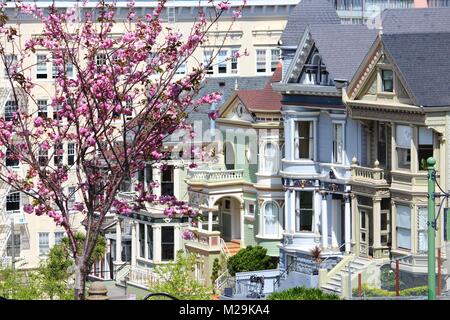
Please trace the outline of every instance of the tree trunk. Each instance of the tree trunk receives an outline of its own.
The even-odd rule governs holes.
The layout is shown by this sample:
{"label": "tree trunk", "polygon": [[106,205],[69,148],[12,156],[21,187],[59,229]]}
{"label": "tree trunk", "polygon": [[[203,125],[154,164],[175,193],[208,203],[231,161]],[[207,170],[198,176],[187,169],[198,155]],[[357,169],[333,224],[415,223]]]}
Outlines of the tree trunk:
{"label": "tree trunk", "polygon": [[81,257],[76,258],[75,268],[75,272],[74,299],[77,300],[84,300],[85,298],[85,284],[87,275],[85,270],[86,270],[85,266]]}

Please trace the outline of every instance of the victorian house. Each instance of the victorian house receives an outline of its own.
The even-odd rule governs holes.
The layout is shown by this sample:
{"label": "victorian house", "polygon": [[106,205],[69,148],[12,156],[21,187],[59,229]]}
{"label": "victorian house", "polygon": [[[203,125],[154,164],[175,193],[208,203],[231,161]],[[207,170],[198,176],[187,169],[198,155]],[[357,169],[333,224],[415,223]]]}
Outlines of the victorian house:
{"label": "victorian house", "polygon": [[[450,9],[386,10],[383,15],[383,28],[342,96],[351,120],[357,122],[358,151],[352,163],[352,249],[357,255],[377,259],[385,257],[400,258],[400,267],[403,273],[403,281],[418,284],[426,283],[427,239],[427,158],[432,157],[436,158],[437,181],[444,191],[448,189],[448,133],[448,108],[450,104],[449,78],[450,66],[447,58],[450,54]],[[444,247],[444,222],[442,216],[437,222],[436,248]]]}

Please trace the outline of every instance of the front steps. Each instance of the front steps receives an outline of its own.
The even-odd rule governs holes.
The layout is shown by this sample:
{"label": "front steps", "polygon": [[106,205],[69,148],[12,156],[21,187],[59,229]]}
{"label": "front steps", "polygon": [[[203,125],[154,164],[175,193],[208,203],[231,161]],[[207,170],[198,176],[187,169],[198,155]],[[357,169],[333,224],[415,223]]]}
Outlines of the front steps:
{"label": "front steps", "polygon": [[[330,293],[334,293],[340,295],[342,294],[342,274],[348,274],[348,264],[340,270],[328,280],[325,284],[321,286],[321,289],[325,291]],[[358,273],[363,271],[367,266],[373,262],[373,260],[360,257],[356,257],[351,263],[351,274],[354,275]]]}
{"label": "front steps", "polygon": [[230,256],[234,256],[241,248],[241,241],[238,239],[233,239],[229,241],[231,242],[226,242],[226,244],[230,254]]}

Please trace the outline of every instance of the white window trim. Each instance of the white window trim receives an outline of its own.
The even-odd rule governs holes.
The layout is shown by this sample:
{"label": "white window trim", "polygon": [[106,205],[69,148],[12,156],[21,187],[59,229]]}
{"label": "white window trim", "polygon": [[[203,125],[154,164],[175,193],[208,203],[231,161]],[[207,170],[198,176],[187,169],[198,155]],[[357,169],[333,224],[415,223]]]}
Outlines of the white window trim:
{"label": "white window trim", "polygon": [[[278,142],[274,141],[264,141],[263,144],[261,148],[262,152],[260,154],[260,170],[263,176],[264,175],[270,176],[274,176],[278,175],[280,168],[280,148]],[[266,148],[269,144],[273,145],[276,153],[274,157],[274,166],[275,170],[270,172],[266,170],[266,165],[265,167],[266,161],[266,157],[265,152],[266,154]]]}
{"label": "white window trim", "polygon": [[345,120],[332,120],[332,142],[334,139],[334,125],[337,124],[341,124],[342,127],[341,132],[342,130],[342,145],[341,162],[334,162],[334,156],[333,151],[334,153],[333,147],[332,150],[331,159],[331,163],[336,164],[343,165],[346,161],[345,162],[346,156],[346,145],[345,132],[346,134],[345,125]]}
{"label": "white window trim", "polygon": [[[260,226],[259,230],[260,230],[259,234],[257,236],[258,238],[263,239],[278,240],[282,238],[282,232],[283,234],[282,225],[282,221],[279,220],[283,218],[282,206],[281,208],[275,199],[268,199],[263,202],[260,209]],[[277,234],[275,235],[267,235],[265,231],[265,208],[268,203],[274,203],[278,210],[278,227]]]}
{"label": "white window trim", "polygon": [[[395,155],[395,169],[393,170],[396,170],[404,172],[412,172],[412,160],[413,162],[412,153],[414,141],[414,127],[407,123],[395,123],[393,130],[394,143],[395,147],[394,149]],[[410,156],[409,169],[407,168],[403,168],[399,167],[399,163],[398,159],[399,159],[398,149],[399,147],[397,143],[397,126],[407,126],[411,127],[411,134],[410,149],[409,147],[410,152]],[[400,148],[403,149],[405,148]]]}
{"label": "white window trim", "polygon": [[[259,75],[269,75],[273,73],[274,71],[270,70],[272,69],[272,50],[276,50],[277,49],[279,50],[279,48],[275,46],[255,46],[254,52],[255,56],[254,65],[255,69],[255,73]],[[257,57],[257,50],[265,50],[265,66],[266,64],[265,72],[258,72],[257,69],[258,64]],[[281,54],[281,51],[279,51],[279,55]],[[279,59],[278,63],[281,60]]]}
{"label": "white window trim", "polygon": [[[252,200],[246,203],[245,213],[244,214],[244,218],[248,220],[253,221],[255,220],[256,212],[256,202]],[[253,205],[254,207],[254,213],[252,214],[250,214],[250,205]]]}
{"label": "white window trim", "polygon": [[[207,56],[210,60],[212,56],[216,58],[212,62],[212,73],[206,75],[212,77],[234,77],[240,75],[240,58],[238,58],[237,63],[237,72],[232,74],[231,70],[232,64],[232,56],[235,51],[239,52],[241,47],[239,46],[231,46],[219,49],[215,47],[202,47],[202,62],[205,63],[205,59]],[[226,61],[226,73],[219,73],[219,51],[225,51],[226,53],[225,57]],[[209,52],[212,54],[208,56],[205,55],[205,52]]]}
{"label": "white window trim", "polygon": [[[290,120],[292,121],[291,126],[292,130],[291,131],[291,139],[292,143],[291,144],[292,148],[291,153],[291,161],[299,162],[304,163],[314,163],[317,159],[317,123],[318,119],[316,118],[310,117],[306,117],[304,118],[297,118]],[[297,150],[295,141],[296,135],[295,136],[297,122],[307,122],[309,121],[313,122],[313,143],[312,141],[313,149],[313,159],[304,159],[296,158],[296,150]]]}

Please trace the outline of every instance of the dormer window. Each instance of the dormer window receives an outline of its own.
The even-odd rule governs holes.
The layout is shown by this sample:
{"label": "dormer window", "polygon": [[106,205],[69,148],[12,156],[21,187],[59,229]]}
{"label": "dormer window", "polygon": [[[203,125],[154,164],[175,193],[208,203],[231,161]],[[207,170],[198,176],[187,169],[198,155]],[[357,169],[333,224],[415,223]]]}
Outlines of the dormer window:
{"label": "dormer window", "polygon": [[310,63],[305,64],[304,74],[301,78],[301,83],[305,84],[322,85],[329,85],[329,78],[328,73],[320,55],[317,53],[312,56]]}
{"label": "dormer window", "polygon": [[386,69],[381,71],[382,81],[382,91],[385,92],[393,92],[393,71],[391,70]]}

